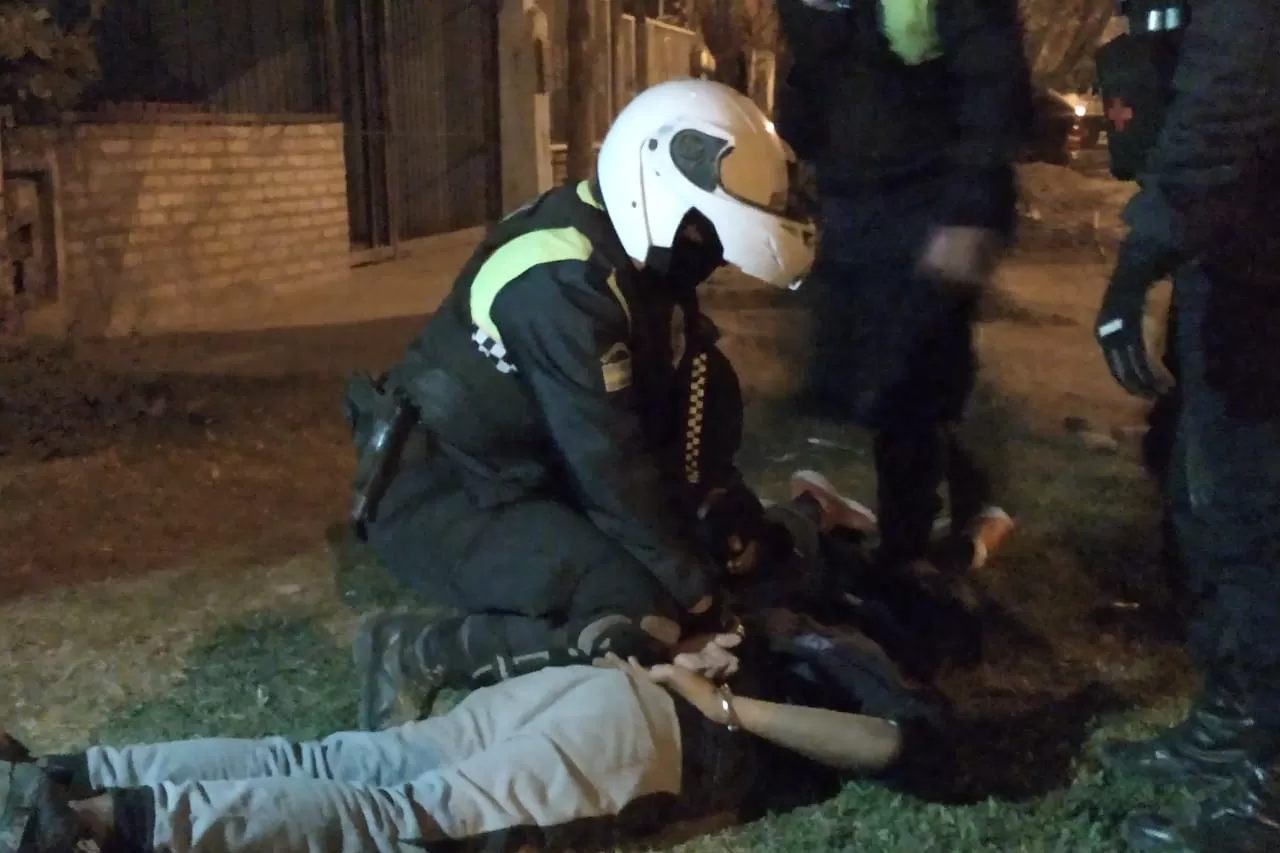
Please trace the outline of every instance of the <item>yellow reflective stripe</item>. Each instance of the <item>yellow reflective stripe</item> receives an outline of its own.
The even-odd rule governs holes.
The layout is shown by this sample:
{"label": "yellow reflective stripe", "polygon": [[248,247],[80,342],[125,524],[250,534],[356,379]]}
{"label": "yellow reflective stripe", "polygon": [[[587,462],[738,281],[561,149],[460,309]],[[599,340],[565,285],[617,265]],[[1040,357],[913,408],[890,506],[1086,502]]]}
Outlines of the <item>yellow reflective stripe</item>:
{"label": "yellow reflective stripe", "polygon": [[[492,306],[502,288],[536,266],[564,261],[586,261],[593,255],[594,247],[577,229],[568,227],[535,231],[519,236],[495,250],[477,272],[470,289],[470,312],[473,323],[495,341],[501,342],[501,337],[491,317]],[[632,320],[630,308],[617,282],[616,274],[611,271],[607,280],[607,285],[625,314],[629,328]]]}
{"label": "yellow reflective stripe", "polygon": [[611,271],[606,283],[621,307],[626,317],[628,328],[630,330],[632,326],[632,317],[630,307],[621,290],[616,278],[616,274]]}
{"label": "yellow reflective stripe", "polygon": [[916,65],[941,56],[940,40],[937,32],[934,11],[934,0],[880,0],[884,33],[894,52],[908,65]]}
{"label": "yellow reflective stripe", "polygon": [[580,181],[576,188],[579,199],[585,203],[599,210],[603,210],[603,206],[594,196],[592,192],[588,181]]}
{"label": "yellow reflective stripe", "polygon": [[[612,271],[606,283],[622,308],[626,316],[629,329],[632,322],[631,312],[628,303],[624,297],[618,284],[615,273]],[[577,195],[581,201],[599,210],[603,210],[602,204],[597,200],[592,192],[588,181],[580,181],[576,188]]]}
{"label": "yellow reflective stripe", "polygon": [[513,239],[493,252],[481,267],[472,283],[470,291],[470,309],[473,322],[496,341],[502,340],[490,317],[493,303],[503,287],[536,266],[563,261],[587,261],[593,252],[593,247],[581,233],[572,227],[533,231]]}

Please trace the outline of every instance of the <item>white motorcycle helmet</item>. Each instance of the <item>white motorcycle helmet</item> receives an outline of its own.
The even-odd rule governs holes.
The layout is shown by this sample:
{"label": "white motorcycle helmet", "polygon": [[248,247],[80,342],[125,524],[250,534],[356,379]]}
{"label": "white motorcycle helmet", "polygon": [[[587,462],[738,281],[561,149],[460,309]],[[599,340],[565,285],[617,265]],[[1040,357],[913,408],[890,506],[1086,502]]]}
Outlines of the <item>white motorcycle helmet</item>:
{"label": "white motorcycle helmet", "polygon": [[751,277],[782,287],[794,286],[810,269],[814,255],[814,230],[811,224],[789,214],[788,205],[793,154],[755,103],[729,87],[711,81],[687,79],[665,82],[642,91],[622,110],[604,138],[596,164],[603,204],[627,254],[643,265],[653,249],[671,249],[685,215],[694,209],[714,226],[726,261]]}

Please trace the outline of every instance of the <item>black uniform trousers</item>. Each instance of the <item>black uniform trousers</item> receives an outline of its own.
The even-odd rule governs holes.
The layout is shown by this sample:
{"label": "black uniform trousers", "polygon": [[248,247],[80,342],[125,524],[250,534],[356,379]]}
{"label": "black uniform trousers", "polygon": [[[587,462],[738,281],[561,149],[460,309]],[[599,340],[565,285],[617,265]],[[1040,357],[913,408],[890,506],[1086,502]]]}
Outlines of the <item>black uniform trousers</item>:
{"label": "black uniform trousers", "polygon": [[[1159,488],[1160,494],[1166,497],[1161,523],[1162,561],[1175,610],[1184,615],[1187,604],[1186,568],[1178,547],[1176,528],[1167,498],[1170,493],[1168,488],[1178,424],[1181,412],[1181,388],[1175,385],[1156,400],[1148,411],[1146,420],[1148,428],[1142,441],[1142,457],[1144,466]],[[1180,373],[1178,362],[1177,307],[1171,304],[1166,326],[1166,346],[1162,361],[1176,380]]]}
{"label": "black uniform trousers", "polygon": [[[495,643],[495,655],[535,658],[544,651],[576,647],[587,653],[596,633],[623,618],[633,624],[650,615],[681,621],[682,613],[654,575],[616,541],[603,533],[575,503],[569,493],[538,492],[494,506],[477,500],[460,467],[438,453],[428,460],[407,463],[398,471],[379,505],[376,522],[370,525],[368,541],[387,570],[430,602],[469,614],[488,614],[485,642]],[[730,470],[741,441],[743,413],[739,383],[728,361],[713,348],[710,371],[696,372],[689,369],[697,353],[691,350],[678,374],[673,396],[684,403],[672,407],[673,422],[660,462],[673,472],[672,501],[680,507],[691,503],[684,491],[702,491],[713,484],[690,485],[679,479],[690,453],[690,424],[702,427],[696,455],[703,470]],[[693,535],[694,512],[678,513]]]}
{"label": "black uniform trousers", "polygon": [[1223,392],[1206,381],[1205,326],[1212,285],[1200,267],[1188,264],[1176,273],[1177,314],[1177,359],[1181,391],[1178,421],[1168,483],[1170,506],[1186,571],[1192,610],[1188,636],[1189,651],[1207,678],[1225,680],[1237,688],[1260,723],[1280,733],[1280,417],[1243,415]]}
{"label": "black uniform trousers", "polygon": [[977,310],[976,299],[945,292],[914,272],[926,242],[936,199],[946,191],[940,182],[922,181],[854,197],[823,197],[818,259],[808,285],[812,287],[815,339],[804,404],[805,412],[858,424],[873,431],[882,558],[893,563],[923,558],[929,547],[933,523],[941,507],[938,487],[947,482],[953,521],[959,526],[977,514],[990,499],[989,479],[957,441],[951,428],[961,417],[975,384],[977,364],[972,332]]}

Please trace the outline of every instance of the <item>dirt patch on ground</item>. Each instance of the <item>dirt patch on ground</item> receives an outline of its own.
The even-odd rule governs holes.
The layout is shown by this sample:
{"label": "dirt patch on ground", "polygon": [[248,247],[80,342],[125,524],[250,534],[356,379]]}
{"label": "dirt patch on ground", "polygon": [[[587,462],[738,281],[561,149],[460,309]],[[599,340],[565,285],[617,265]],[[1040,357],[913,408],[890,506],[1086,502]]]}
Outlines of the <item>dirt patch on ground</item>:
{"label": "dirt patch on ground", "polygon": [[366,324],[217,335],[189,335],[91,343],[68,349],[35,346],[21,353],[10,351],[0,362],[0,557],[0,599],[73,583],[129,576],[190,565],[243,566],[321,548],[325,526],[344,515],[354,457],[339,401],[351,370],[384,366],[397,356],[421,322],[411,318]]}
{"label": "dirt patch on ground", "polygon": [[1020,243],[1025,251],[1088,249],[1101,255],[1114,250],[1127,230],[1120,218],[1121,210],[1136,191],[1136,184],[1082,173],[1071,168],[1040,163],[1022,164],[1018,170],[1020,197]]}

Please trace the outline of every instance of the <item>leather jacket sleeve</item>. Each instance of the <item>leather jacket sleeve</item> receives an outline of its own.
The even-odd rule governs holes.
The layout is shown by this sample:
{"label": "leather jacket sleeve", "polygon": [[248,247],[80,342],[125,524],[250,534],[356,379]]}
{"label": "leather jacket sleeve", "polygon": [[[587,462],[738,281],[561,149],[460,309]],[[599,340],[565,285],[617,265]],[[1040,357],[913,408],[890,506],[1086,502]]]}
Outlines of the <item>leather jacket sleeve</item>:
{"label": "leather jacket sleeve", "polygon": [[955,86],[954,120],[957,138],[950,152],[951,165],[959,172],[945,224],[1006,231],[1012,228],[1016,207],[1015,163],[1030,135],[1033,110],[1030,73],[1023,46],[1023,29],[1014,0],[954,0],[939,6],[939,32],[945,51],[945,59]]}
{"label": "leather jacket sleeve", "polygon": [[1255,190],[1273,194],[1275,187],[1259,187],[1259,172],[1273,171],[1280,152],[1280,54],[1275,47],[1280,36],[1280,5],[1268,0],[1205,0],[1193,4],[1173,82],[1174,96],[1166,112],[1162,130],[1138,179],[1142,188],[1126,213],[1133,239],[1173,242],[1185,253],[1192,256],[1234,234],[1244,234],[1257,225],[1274,230],[1274,223],[1255,222],[1258,202],[1252,196]]}
{"label": "leather jacket sleeve", "polygon": [[509,356],[535,396],[565,473],[587,515],[601,529],[648,569],[682,608],[690,608],[711,590],[705,561],[683,529],[661,481],[660,466],[645,440],[630,379],[629,333],[627,315],[606,286],[601,268],[578,262],[564,262],[539,266],[504,287],[494,303],[492,314]]}
{"label": "leather jacket sleeve", "polygon": [[1270,0],[1199,0],[1192,4],[1173,80],[1173,98],[1165,113],[1161,132],[1138,176],[1140,189],[1124,211],[1131,228],[1126,241],[1162,245],[1171,263],[1192,258],[1204,273],[1175,277],[1176,298],[1192,306],[1203,298],[1203,316],[1190,320],[1189,329],[1200,327],[1194,343],[1203,350],[1205,381],[1221,393],[1234,417],[1280,419],[1280,403],[1274,391],[1280,381],[1280,354],[1275,345],[1275,330],[1280,322],[1280,301],[1276,298],[1274,270],[1280,261],[1280,59],[1280,5]]}

